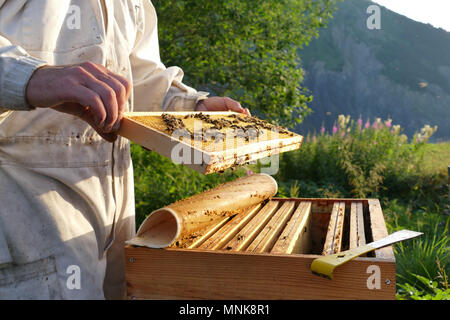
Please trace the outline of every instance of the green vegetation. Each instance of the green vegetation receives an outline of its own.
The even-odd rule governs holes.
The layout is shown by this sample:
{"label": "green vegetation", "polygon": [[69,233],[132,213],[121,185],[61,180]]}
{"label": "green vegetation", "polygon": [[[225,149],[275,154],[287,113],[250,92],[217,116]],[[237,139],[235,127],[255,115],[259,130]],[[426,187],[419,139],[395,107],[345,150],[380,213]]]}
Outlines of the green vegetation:
{"label": "green vegetation", "polygon": [[318,35],[318,29],[325,26],[335,6],[335,0],[282,0],[274,1],[256,0],[252,1],[232,0],[225,1],[217,0],[202,1],[182,0],[155,1],[155,5],[159,18],[161,57],[166,65],[178,65],[185,71],[187,83],[197,88],[209,91],[217,95],[225,95],[239,100],[243,105],[250,106],[255,114],[280,124],[299,123],[309,110],[306,103],[311,101],[311,97],[302,86],[304,72],[299,66],[298,48],[305,46],[314,37]]}
{"label": "green vegetation", "polygon": [[450,143],[436,143],[434,144],[428,144],[423,147],[424,157],[424,169],[429,171],[438,170],[442,171],[443,170],[450,165],[449,158],[450,160]]}

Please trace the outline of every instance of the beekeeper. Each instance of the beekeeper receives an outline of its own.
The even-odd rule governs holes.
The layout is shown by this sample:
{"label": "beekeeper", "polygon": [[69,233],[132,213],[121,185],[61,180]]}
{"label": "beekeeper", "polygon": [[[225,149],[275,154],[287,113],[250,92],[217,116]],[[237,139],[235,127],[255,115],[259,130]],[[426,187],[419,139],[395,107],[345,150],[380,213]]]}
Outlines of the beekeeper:
{"label": "beekeeper", "polygon": [[124,111],[175,110],[231,110],[248,113],[233,99],[217,97],[208,98],[206,93],[197,91],[182,83],[183,73],[179,67],[166,68],[160,61],[157,32],[157,17],[150,0],[107,1],[101,0],[0,0],[0,299],[88,299],[123,298],[125,291],[123,242],[132,237],[135,231],[133,179],[129,142],[116,134]]}

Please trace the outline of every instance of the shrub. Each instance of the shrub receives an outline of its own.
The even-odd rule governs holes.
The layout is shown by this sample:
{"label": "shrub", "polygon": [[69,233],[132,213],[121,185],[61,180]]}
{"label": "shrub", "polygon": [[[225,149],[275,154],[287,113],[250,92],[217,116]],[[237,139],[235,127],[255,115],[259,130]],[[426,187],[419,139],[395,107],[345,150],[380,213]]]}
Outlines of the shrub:
{"label": "shrub", "polygon": [[441,194],[444,177],[438,173],[424,174],[422,169],[423,163],[423,148],[430,136],[430,131],[423,131],[419,139],[415,135],[409,142],[407,137],[401,133],[401,126],[393,126],[391,120],[384,121],[377,119],[371,124],[368,120],[364,126],[360,118],[355,121],[341,115],[331,133],[327,133],[323,127],[319,134],[308,134],[301,149],[281,156],[280,170],[276,178],[289,186],[295,182],[300,183],[301,195],[306,196],[324,196],[410,198],[418,200],[425,199],[439,201],[437,195]]}

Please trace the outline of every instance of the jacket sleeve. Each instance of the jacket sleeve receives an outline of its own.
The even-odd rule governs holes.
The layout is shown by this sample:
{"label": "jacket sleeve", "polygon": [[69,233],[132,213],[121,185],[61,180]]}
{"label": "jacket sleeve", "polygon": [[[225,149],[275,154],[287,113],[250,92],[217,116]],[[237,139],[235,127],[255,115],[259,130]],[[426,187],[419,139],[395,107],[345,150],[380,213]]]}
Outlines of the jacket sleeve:
{"label": "jacket sleeve", "polygon": [[204,92],[198,91],[182,83],[184,72],[178,67],[172,67],[166,68],[160,60],[157,27],[157,18],[155,10],[153,6],[149,0],[143,0],[140,14],[137,18],[137,34],[134,48],[130,56],[133,77],[134,95],[134,111],[147,111],[154,110],[175,111],[194,110],[197,102],[207,97],[208,93]]}
{"label": "jacket sleeve", "polygon": [[25,95],[26,86],[33,72],[38,68],[46,64],[46,62],[35,58],[31,56],[21,47],[11,44],[11,42],[0,35],[0,110],[4,109],[11,110],[30,110],[35,108],[27,103]]}

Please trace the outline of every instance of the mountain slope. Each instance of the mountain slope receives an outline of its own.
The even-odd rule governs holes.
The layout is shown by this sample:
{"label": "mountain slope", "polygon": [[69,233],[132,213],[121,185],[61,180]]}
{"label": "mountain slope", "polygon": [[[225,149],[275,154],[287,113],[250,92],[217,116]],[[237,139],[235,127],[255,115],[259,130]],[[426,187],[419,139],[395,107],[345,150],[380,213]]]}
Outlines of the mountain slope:
{"label": "mountain slope", "polygon": [[305,85],[313,94],[314,100],[310,105],[314,112],[298,128],[300,132],[318,131],[323,123],[329,129],[339,114],[348,114],[355,118],[362,116],[364,120],[377,118],[392,118],[394,123],[402,125],[406,134],[411,135],[426,124],[440,126],[434,137],[441,140],[450,140],[450,127],[448,123],[450,118],[450,33],[412,20],[381,7],[381,30],[369,30],[365,22],[370,15],[365,12],[372,2],[365,0],[345,0],[339,7],[328,27],[320,31],[320,37],[312,41],[310,46],[299,52],[306,72]]}

